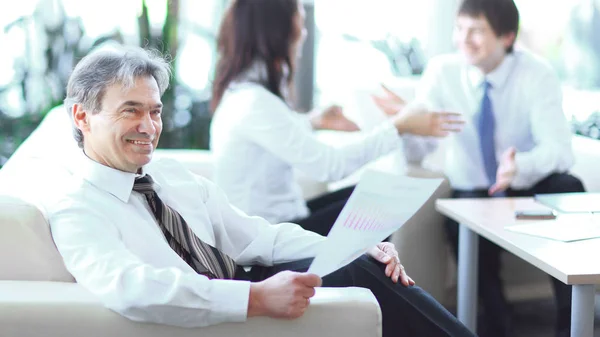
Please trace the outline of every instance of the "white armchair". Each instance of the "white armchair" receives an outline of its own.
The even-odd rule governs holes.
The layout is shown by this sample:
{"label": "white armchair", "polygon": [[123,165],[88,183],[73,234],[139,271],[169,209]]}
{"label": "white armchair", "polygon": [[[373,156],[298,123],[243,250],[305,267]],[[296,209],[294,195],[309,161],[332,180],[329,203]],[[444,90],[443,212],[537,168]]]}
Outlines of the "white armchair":
{"label": "white armchair", "polygon": [[31,203],[9,196],[0,196],[0,315],[1,337],[71,336],[150,336],[274,336],[357,336],[381,336],[381,313],[376,299],[369,290],[361,288],[319,288],[304,316],[295,320],[280,320],[263,317],[253,318],[244,323],[228,323],[202,328],[189,329],[160,325],[133,322],[105,308],[99,300],[76,283],[71,275],[67,272],[52,240],[46,219],[39,209]]}

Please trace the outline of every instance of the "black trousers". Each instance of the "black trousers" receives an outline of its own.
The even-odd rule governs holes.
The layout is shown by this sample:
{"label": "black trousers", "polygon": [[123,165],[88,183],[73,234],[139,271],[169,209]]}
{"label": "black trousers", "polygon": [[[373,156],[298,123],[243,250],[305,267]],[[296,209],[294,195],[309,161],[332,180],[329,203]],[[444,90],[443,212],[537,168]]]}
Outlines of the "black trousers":
{"label": "black trousers", "polygon": [[[407,287],[392,282],[390,278],[385,276],[384,265],[369,257],[363,255],[348,265],[323,278],[323,286],[330,287],[341,287],[356,286],[370,289],[376,297],[381,309],[383,318],[383,337],[399,336],[408,337],[426,336],[430,337],[447,336],[475,336],[469,330],[427,293],[417,286]],[[311,264],[312,258],[283,264],[271,267],[253,266],[249,274],[238,268],[236,279],[250,280],[255,282],[263,280],[283,270],[305,272]]]}
{"label": "black trousers", "polygon": [[354,189],[354,185],[316,198],[308,201],[307,205],[310,211],[310,215],[306,218],[292,219],[290,222],[296,223],[305,229],[325,236],[326,237]]}
{"label": "black trousers", "polygon": [[[483,317],[480,332],[481,336],[510,337],[511,331],[511,318],[507,302],[503,292],[503,285],[500,276],[500,255],[503,249],[483,237],[479,237],[479,257],[478,294],[483,310]],[[508,190],[505,196],[512,197],[532,196],[536,194],[553,193],[584,192],[584,187],[580,180],[568,174],[560,174],[556,173],[547,177],[528,190]],[[571,309],[571,287],[550,276],[553,286],[557,307],[556,336],[569,336]],[[456,257],[458,258],[458,224],[453,220],[448,218],[446,227],[448,236],[453,248]],[[478,190],[470,191],[454,190],[452,197],[457,198],[488,198],[487,190]]]}

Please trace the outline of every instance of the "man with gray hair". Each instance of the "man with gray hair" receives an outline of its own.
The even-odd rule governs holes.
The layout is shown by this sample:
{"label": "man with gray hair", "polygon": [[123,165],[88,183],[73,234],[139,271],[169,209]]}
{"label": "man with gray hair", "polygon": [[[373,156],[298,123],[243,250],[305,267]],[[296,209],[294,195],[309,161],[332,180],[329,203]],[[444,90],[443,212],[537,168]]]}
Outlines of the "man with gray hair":
{"label": "man with gray hair", "polygon": [[[79,63],[70,78],[65,102],[76,130],[75,136],[83,151],[71,165],[74,175],[63,195],[48,212],[52,235],[67,268],[79,283],[99,297],[107,307],[132,320],[191,327],[246,320],[254,315],[296,319],[304,313],[317,286],[356,286],[370,288],[382,308],[384,337],[399,334],[409,336],[473,336],[469,331],[407,276],[392,243],[381,243],[364,256],[336,272],[323,278],[304,272],[325,238],[291,223],[271,224],[259,217],[249,217],[230,205],[222,191],[210,181],[193,174],[174,161],[150,161],[162,130],[162,104],[160,99],[167,87],[170,74],[169,65],[161,58],[138,48],[92,52]],[[249,273],[239,266],[254,266]]]}
{"label": "man with gray hair", "polygon": [[[168,63],[157,54],[140,49],[124,47],[122,55],[114,50],[107,49],[96,52],[94,56],[82,59],[71,75],[67,87],[67,96],[64,102],[70,116],[81,116],[73,108],[89,111],[94,115],[102,110],[102,101],[108,87],[118,85],[122,86],[122,90],[130,90],[136,87],[136,81],[140,78],[145,77],[155,82],[159,93],[159,99],[168,87],[171,73]],[[83,131],[74,125],[74,135],[79,147],[83,149]],[[158,108],[163,107],[160,103]]]}

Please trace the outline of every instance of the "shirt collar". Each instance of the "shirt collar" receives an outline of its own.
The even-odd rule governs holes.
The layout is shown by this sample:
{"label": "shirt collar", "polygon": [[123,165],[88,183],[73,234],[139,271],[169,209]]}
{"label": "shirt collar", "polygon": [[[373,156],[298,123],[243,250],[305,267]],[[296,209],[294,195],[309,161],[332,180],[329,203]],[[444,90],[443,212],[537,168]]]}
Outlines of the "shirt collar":
{"label": "shirt collar", "polygon": [[468,66],[468,74],[471,84],[475,87],[482,87],[484,82],[487,81],[490,83],[492,88],[496,88],[501,89],[506,82],[512,70],[515,61],[515,57],[512,53],[506,55],[500,65],[490,73],[485,76],[480,70],[473,66]]}
{"label": "shirt collar", "polygon": [[[146,171],[145,167],[142,168],[142,175],[121,171],[101,164],[91,159],[81,150],[77,170],[80,177],[99,189],[113,195],[122,201],[128,203],[133,187],[136,178],[145,175]],[[158,185],[154,187],[157,189]]]}

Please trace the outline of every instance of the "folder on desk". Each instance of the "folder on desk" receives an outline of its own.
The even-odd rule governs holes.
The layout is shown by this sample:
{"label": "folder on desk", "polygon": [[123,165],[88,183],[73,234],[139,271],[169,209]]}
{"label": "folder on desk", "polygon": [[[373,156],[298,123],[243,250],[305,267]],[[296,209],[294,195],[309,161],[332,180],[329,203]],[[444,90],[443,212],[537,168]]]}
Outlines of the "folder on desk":
{"label": "folder on desk", "polygon": [[583,214],[567,214],[559,215],[556,220],[528,221],[519,221],[514,225],[506,226],[505,229],[511,231],[534,236],[546,238],[559,241],[567,242],[591,239],[600,237],[600,214],[581,213]]}
{"label": "folder on desk", "polygon": [[600,212],[600,193],[587,193],[569,193],[547,194],[538,194],[534,196],[536,201],[557,211],[563,213],[579,213]]}

